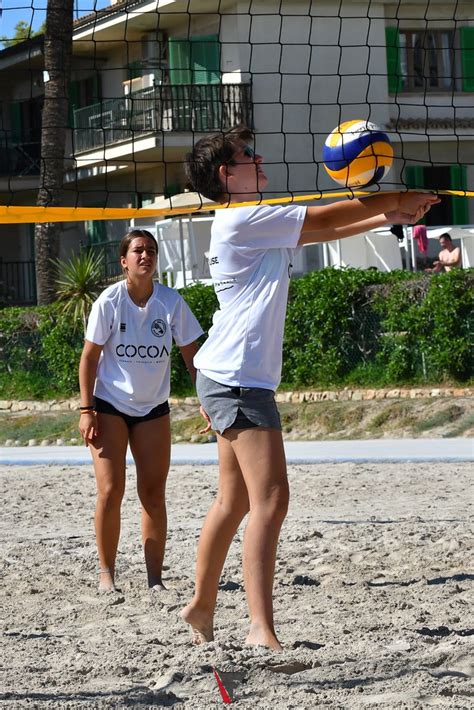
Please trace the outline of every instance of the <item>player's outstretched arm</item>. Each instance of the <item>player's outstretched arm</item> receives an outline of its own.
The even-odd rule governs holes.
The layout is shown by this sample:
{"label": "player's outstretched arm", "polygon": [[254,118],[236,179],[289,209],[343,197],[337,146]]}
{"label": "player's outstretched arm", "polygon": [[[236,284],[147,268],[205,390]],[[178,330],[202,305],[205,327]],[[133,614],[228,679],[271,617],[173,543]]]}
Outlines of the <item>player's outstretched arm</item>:
{"label": "player's outstretched arm", "polygon": [[390,224],[413,224],[420,220],[431,208],[432,202],[426,202],[420,206],[415,214],[412,214],[398,210],[389,211],[348,225],[323,229],[319,229],[312,232],[302,233],[298,243],[301,246],[306,244],[331,241],[356,235],[383,226]]}
{"label": "player's outstretched arm", "polygon": [[413,223],[417,219],[420,209],[428,210],[434,204],[441,202],[437,196],[429,193],[411,192],[396,192],[373,195],[366,198],[349,200],[316,207],[308,207],[302,230],[301,235],[311,232],[319,232],[347,227],[356,223],[360,223],[377,216],[397,213],[401,213],[407,217],[406,222]]}

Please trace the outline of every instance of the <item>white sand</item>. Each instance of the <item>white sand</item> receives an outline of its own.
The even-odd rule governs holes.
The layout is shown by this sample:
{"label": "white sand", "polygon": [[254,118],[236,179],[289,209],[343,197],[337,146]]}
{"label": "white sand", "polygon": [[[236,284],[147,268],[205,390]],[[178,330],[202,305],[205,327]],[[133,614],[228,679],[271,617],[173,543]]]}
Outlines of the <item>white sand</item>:
{"label": "white sand", "polygon": [[473,604],[472,531],[469,524],[471,481],[469,464],[335,464],[290,466],[292,501],[281,539],[275,587],[276,626],[286,650],[280,654],[242,647],[248,624],[240,567],[241,530],[232,548],[222,581],[238,588],[220,592],[216,621],[216,642],[199,648],[190,646],[188,630],[177,615],[192,593],[195,546],[202,521],[216,487],[216,467],[186,466],[172,468],[169,484],[169,535],[165,577],[169,591],[151,594],[147,588],[141,551],[134,469],[129,470],[118,565],[119,596],[97,595],[97,565],[92,523],[95,489],[91,466],[0,467],[2,576],[0,601],[2,624],[0,707],[16,708],[155,708],[160,706],[206,709],[223,705],[210,666],[217,666],[238,707],[261,708],[472,708],[474,704],[472,646]]}

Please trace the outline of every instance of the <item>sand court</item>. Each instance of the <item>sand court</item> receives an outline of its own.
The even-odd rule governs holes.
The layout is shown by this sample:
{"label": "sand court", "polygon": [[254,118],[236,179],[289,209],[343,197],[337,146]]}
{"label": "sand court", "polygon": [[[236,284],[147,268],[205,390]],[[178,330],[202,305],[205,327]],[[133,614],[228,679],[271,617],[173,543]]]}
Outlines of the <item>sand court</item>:
{"label": "sand court", "polygon": [[164,577],[167,592],[148,591],[140,537],[134,466],[128,467],[117,575],[118,595],[97,595],[97,565],[93,526],[95,486],[91,465],[0,466],[2,578],[0,582],[2,629],[0,706],[76,709],[138,707],[210,708],[223,705],[212,669],[216,667],[236,706],[251,708],[427,708],[472,708],[474,568],[472,562],[472,464],[452,463],[355,463],[290,465],[290,512],[281,533],[275,585],[275,623],[285,648],[280,655],[242,645],[247,629],[247,612],[240,570],[242,527],[233,543],[222,580],[217,609],[215,642],[193,648],[187,627],[179,618],[179,611],[192,595],[196,541],[217,483],[217,467],[197,464],[171,467],[168,488],[169,532]]}

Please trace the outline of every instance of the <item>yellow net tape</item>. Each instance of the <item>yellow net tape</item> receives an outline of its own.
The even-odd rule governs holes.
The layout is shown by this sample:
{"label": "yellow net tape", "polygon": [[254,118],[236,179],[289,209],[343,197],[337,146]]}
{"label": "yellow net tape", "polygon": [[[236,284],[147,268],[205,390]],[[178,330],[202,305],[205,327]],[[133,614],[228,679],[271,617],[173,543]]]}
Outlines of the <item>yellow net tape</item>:
{"label": "yellow net tape", "polygon": [[[164,208],[126,208],[58,207],[20,206],[0,206],[0,224],[67,222],[98,220],[122,220],[160,218],[169,216],[212,211],[219,209],[261,205],[281,204],[326,199],[337,199],[347,197],[361,197],[380,193],[365,191],[322,192],[314,194],[264,199],[260,200],[229,204],[201,203],[175,207],[171,206],[174,198],[170,197],[170,207]],[[440,190],[442,191],[416,190],[433,193],[461,197],[474,197],[474,191]]]}

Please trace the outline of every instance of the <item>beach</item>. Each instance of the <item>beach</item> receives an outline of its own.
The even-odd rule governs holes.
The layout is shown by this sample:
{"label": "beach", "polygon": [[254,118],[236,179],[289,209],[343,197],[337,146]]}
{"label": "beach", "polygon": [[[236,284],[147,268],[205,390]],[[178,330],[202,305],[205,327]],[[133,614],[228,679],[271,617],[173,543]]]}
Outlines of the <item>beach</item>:
{"label": "beach", "polygon": [[285,650],[280,654],[244,645],[248,622],[240,561],[244,524],[235,538],[222,578],[216,613],[216,641],[199,647],[192,645],[189,630],[178,615],[192,594],[196,545],[203,519],[217,487],[217,466],[198,464],[172,466],[167,490],[169,529],[164,578],[167,591],[148,591],[140,541],[140,521],[134,466],[128,466],[117,569],[118,594],[98,594],[96,550],[93,529],[95,489],[92,465],[0,466],[1,515],[0,533],[2,572],[0,586],[2,629],[0,707],[89,709],[138,707],[215,708],[224,705],[212,670],[216,668],[235,706],[254,708],[473,708],[473,663],[472,465],[468,463],[357,463],[289,465],[291,500],[279,547],[274,593],[276,630]]}

